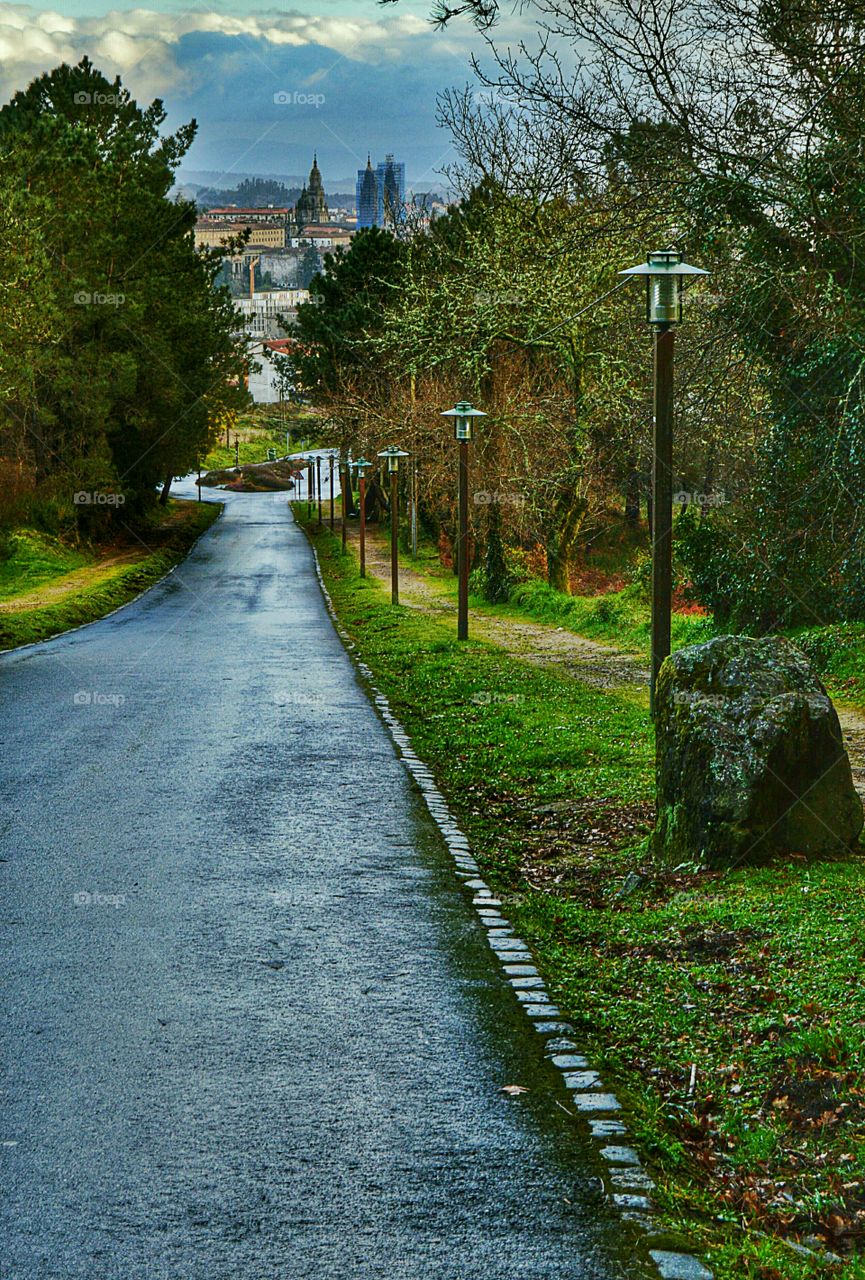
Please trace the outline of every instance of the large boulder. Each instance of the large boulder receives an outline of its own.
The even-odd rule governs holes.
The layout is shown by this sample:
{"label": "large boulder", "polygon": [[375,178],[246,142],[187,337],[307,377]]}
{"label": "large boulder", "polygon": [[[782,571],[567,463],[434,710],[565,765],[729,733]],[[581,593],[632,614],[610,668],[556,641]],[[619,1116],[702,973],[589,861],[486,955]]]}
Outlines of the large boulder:
{"label": "large boulder", "polygon": [[853,786],[850,765],[843,743],[837,713],[805,655],[785,639],[724,636],[681,650],[664,662],[659,675],[655,703],[658,768],[658,814],[655,835],[655,850],[666,863],[694,862],[711,868],[764,859],[778,852],[815,856],[840,854],[854,844],[863,827],[863,805]]}

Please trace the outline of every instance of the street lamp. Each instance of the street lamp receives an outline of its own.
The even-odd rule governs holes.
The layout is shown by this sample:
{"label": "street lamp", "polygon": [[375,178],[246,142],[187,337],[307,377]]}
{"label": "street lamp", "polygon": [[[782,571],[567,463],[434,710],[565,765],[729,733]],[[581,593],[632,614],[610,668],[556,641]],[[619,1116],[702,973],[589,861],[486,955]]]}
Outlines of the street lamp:
{"label": "street lamp", "polygon": [[618,273],[625,276],[641,276],[646,278],[646,320],[654,328],[654,421],[652,487],[652,600],[650,708],[653,714],[657,678],[661,665],[671,650],[672,572],[673,420],[674,326],[682,320],[683,278],[690,276],[703,276],[710,273],[686,263],[678,251],[670,249],[649,253],[646,262]]}
{"label": "street lamp", "polygon": [[366,487],[366,470],[373,464],[361,456],[354,464],[358,476],[359,486],[360,519],[359,540],[360,576],[366,577],[365,550],[366,515],[365,509]]}
{"label": "street lamp", "polygon": [[399,604],[398,582],[398,475],[400,459],[409,456],[407,452],[399,449],[394,446],[390,446],[378,452],[377,456],[387,460],[387,466],[390,477],[391,556],[392,605]]}
{"label": "street lamp", "polygon": [[474,417],[488,416],[467,402],[458,402],[454,408],[443,412],[441,416],[454,418],[454,434],[459,446],[459,528],[457,548],[458,562],[458,640],[468,639],[468,573],[469,569],[468,540],[468,444],[472,441]]}

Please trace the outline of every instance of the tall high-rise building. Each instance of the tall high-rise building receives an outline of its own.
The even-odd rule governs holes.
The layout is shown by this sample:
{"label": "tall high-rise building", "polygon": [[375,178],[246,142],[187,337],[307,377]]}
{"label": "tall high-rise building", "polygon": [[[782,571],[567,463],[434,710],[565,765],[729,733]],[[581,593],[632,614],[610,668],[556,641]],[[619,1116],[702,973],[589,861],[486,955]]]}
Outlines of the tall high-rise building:
{"label": "tall high-rise building", "polygon": [[377,201],[377,225],[391,227],[404,219],[405,186],[405,163],[395,161],[392,154],[387,154],[384,161],[377,166],[376,173],[378,190]]}
{"label": "tall high-rise building", "polygon": [[358,216],[357,225],[359,229],[375,226],[382,227],[392,227],[403,220],[405,213],[405,163],[395,161],[392,154],[387,154],[384,160],[373,169],[369,156],[366,169],[357,171],[356,198]]}
{"label": "tall high-rise building", "polygon": [[372,168],[369,155],[366,168],[357,171],[356,195],[357,217],[357,228],[362,229],[380,225],[377,220],[378,196],[378,186],[375,172]]}

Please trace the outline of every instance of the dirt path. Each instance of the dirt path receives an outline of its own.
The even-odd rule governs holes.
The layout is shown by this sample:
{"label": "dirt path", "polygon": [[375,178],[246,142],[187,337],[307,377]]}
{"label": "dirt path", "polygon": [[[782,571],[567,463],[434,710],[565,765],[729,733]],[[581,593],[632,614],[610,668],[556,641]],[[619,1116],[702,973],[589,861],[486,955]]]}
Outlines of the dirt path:
{"label": "dirt path", "polygon": [[[536,665],[562,667],[586,683],[598,687],[648,685],[648,671],[636,657],[578,635],[563,628],[529,620],[515,620],[499,617],[473,608],[469,610],[472,635],[493,643],[510,653]],[[429,614],[456,615],[456,605],[437,582],[412,569],[410,564],[401,561],[399,577],[400,604]],[[376,533],[367,539],[366,559],[368,572],[386,582],[390,582],[390,554],[384,538]],[[348,530],[348,541],[357,543],[357,529]]]}
{"label": "dirt path", "polygon": [[[561,627],[530,620],[513,620],[490,615],[473,607],[470,611],[471,634],[497,645],[509,654],[544,667],[558,666],[590,686],[605,688],[647,686],[649,678],[648,668],[635,656],[580,636]],[[455,614],[456,606],[434,579],[428,578],[401,560],[399,578],[400,604],[431,614]],[[865,713],[846,704],[836,706],[853,773],[854,785],[861,796],[865,799]],[[390,556],[385,537],[376,532],[367,538],[367,571],[386,582],[390,581]],[[348,540],[357,544],[357,528],[349,528]]]}

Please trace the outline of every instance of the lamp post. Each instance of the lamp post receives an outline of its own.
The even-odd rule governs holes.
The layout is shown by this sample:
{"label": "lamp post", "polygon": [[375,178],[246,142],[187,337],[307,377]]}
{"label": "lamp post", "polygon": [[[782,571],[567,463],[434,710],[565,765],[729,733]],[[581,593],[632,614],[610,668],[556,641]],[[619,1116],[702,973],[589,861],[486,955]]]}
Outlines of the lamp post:
{"label": "lamp post", "polygon": [[314,500],[314,473],[315,459],[312,455],[308,455],[305,460],[307,464],[307,521],[311,518],[312,503]]}
{"label": "lamp post", "polygon": [[350,504],[351,493],[350,468],[348,457],[344,460],[340,457],[339,470],[341,494],[341,534],[342,550],[346,551],[347,541],[347,517]]}
{"label": "lamp post", "polygon": [[418,482],[417,457],[412,459],[411,484],[411,553],[413,559],[417,560],[418,518]]}
{"label": "lamp post", "polygon": [[377,456],[387,460],[388,472],[390,476],[390,508],[391,530],[391,570],[392,604],[396,606],[399,602],[398,573],[398,475],[400,459],[409,456],[407,452],[400,450],[394,446],[390,446],[384,450],[378,452]]}
{"label": "lamp post", "polygon": [[654,329],[654,419],[652,485],[652,596],[650,709],[654,715],[656,682],[661,665],[671,651],[673,450],[674,328],[682,319],[683,277],[708,275],[706,271],[686,263],[678,251],[669,249],[649,253],[646,262],[618,273],[622,275],[645,277],[647,286],[646,320]]}
{"label": "lamp post", "polygon": [[359,531],[359,545],[360,577],[366,577],[365,547],[366,521],[365,503],[366,493],[366,469],[373,465],[361,455],[354,464],[358,475],[359,487],[360,520]]}
{"label": "lamp post", "polygon": [[454,418],[454,434],[459,446],[459,527],[457,547],[458,563],[458,618],[457,639],[462,640],[468,639],[468,586],[469,566],[468,543],[468,496],[469,484],[468,461],[468,446],[472,438],[473,430],[472,423],[474,418],[487,415],[483,412],[474,408],[467,402],[459,402],[454,408],[443,412],[441,416]]}
{"label": "lamp post", "polygon": [[316,473],[317,494],[318,510],[318,525],[320,529],[322,525],[322,490],[321,467],[321,456],[317,454],[315,459]]}
{"label": "lamp post", "polygon": [[329,457],[329,522],[331,533],[334,528],[334,457],[332,451]]}

